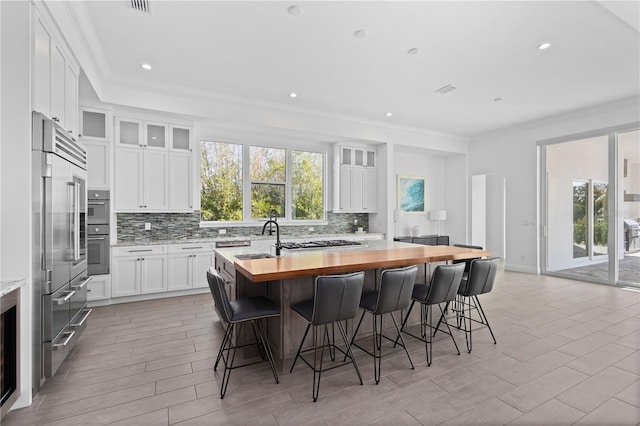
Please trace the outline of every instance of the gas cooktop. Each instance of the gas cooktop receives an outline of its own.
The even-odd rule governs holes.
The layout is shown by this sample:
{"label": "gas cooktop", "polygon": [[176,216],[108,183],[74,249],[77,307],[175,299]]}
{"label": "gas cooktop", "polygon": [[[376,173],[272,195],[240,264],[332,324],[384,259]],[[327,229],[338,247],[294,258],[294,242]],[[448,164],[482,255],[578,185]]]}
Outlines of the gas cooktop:
{"label": "gas cooktop", "polygon": [[325,240],[323,241],[313,241],[297,243],[293,242],[285,242],[281,243],[282,248],[289,249],[305,249],[318,248],[337,247],[346,246],[361,245],[361,242],[342,240]]}

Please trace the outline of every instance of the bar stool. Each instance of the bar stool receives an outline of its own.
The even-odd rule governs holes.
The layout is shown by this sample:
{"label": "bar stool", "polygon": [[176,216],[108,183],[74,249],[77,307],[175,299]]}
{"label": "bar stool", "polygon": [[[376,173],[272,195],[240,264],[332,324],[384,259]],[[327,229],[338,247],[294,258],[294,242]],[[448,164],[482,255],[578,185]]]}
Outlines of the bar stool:
{"label": "bar stool", "polygon": [[[280,315],[279,308],[264,296],[237,299],[229,302],[224,286],[224,281],[213,267],[207,271],[207,279],[215,304],[216,310],[221,320],[228,324],[225,330],[223,340],[214,365],[214,372],[222,358],[224,365],[224,370],[220,393],[221,399],[225,397],[231,372],[234,369],[256,364],[267,360],[271,368],[275,381],[279,384],[274,358],[264,328],[259,320]],[[240,365],[234,365],[236,349],[253,345],[258,345],[262,359],[261,361],[251,362]],[[256,342],[247,344],[238,344],[238,337],[246,321],[251,323]],[[231,344],[234,338],[234,331],[236,332],[235,345]]]}
{"label": "bar stool", "polygon": [[[360,307],[364,311],[354,332],[351,344],[359,348],[368,354],[374,357],[374,377],[376,384],[379,384],[381,372],[382,342],[383,337],[391,342],[395,341],[382,334],[382,322],[384,314],[389,314],[394,324],[412,369],[414,366],[395,318],[393,312],[407,308],[410,303],[418,268],[414,265],[405,268],[387,269],[382,271],[379,290],[368,291],[363,293],[360,302]],[[355,343],[354,342],[366,312],[373,314],[373,354]]]}
{"label": "bar stool", "polygon": [[[497,344],[494,334],[490,326],[487,318],[478,298],[478,295],[488,293],[492,290],[495,280],[498,264],[498,257],[486,259],[475,259],[470,262],[470,267],[468,276],[462,280],[458,293],[458,300],[456,312],[458,319],[461,315],[464,324],[465,338],[469,354],[472,349],[472,321],[487,326],[495,344]],[[471,314],[474,309],[478,313],[479,320],[472,318]]]}
{"label": "bar stool", "polygon": [[[413,289],[412,298],[412,302],[402,324],[401,330],[415,338],[425,342],[425,347],[428,367],[432,361],[432,339],[433,335],[431,330],[437,328],[432,326],[433,322],[433,305],[438,305],[442,314],[444,312],[440,304],[449,302],[455,299],[458,290],[460,285],[465,266],[463,263],[448,265],[440,265],[436,267],[431,279],[430,284],[416,284]],[[405,326],[415,302],[421,303],[421,336],[419,337],[404,330]],[[457,344],[447,321],[446,316],[441,317],[449,332],[443,331],[443,332],[450,335],[459,356],[460,354]]]}
{"label": "bar stool", "polygon": [[[350,274],[317,276],[314,286],[314,298],[294,305],[290,308],[304,318],[308,324],[290,370],[292,372],[298,357],[314,371],[312,396],[315,403],[318,399],[321,375],[325,371],[345,365],[345,362],[323,369],[324,348],[328,346],[331,359],[335,361],[335,350],[338,350],[350,358],[353,366],[358,376],[361,386],[363,383],[362,378],[349,344],[346,333],[341,323],[343,321],[355,318],[362,291],[364,279],[364,271]],[[336,346],[334,341],[330,340],[327,325],[336,323],[346,347],[346,352]],[[301,350],[311,326],[314,326],[313,349]],[[313,365],[302,356],[302,353],[314,351],[314,358]],[[322,335],[322,343],[319,348],[318,328]],[[318,348],[321,352],[318,358]]]}

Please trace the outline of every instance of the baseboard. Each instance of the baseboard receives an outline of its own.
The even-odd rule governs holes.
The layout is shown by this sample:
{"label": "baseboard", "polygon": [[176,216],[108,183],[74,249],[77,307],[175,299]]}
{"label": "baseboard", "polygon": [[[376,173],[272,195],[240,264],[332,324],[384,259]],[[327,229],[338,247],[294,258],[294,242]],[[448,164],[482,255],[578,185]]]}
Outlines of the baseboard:
{"label": "baseboard", "polygon": [[524,273],[535,274],[539,274],[539,270],[535,267],[524,265],[518,265],[506,263],[505,266],[505,271],[519,272]]}
{"label": "baseboard", "polygon": [[202,287],[202,288],[164,292],[122,297],[114,297],[109,299],[99,300],[88,302],[88,307],[95,307],[116,304],[141,301],[175,297],[185,296],[199,294],[209,293],[210,289],[207,287]]}

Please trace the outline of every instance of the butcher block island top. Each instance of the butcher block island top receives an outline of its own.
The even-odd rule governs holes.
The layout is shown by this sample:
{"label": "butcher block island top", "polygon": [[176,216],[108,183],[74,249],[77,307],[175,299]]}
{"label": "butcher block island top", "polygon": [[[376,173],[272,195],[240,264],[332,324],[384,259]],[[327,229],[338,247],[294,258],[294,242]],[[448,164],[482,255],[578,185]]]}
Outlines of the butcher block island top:
{"label": "butcher block island top", "polygon": [[[283,255],[278,257],[259,259],[246,259],[240,260],[233,258],[236,272],[242,275],[252,282],[263,282],[327,274],[342,273],[381,268],[397,267],[443,261],[482,257],[490,255],[490,251],[449,246],[433,246],[419,245],[389,241],[370,241],[360,246],[302,251],[294,251],[282,250]],[[234,255],[230,253],[224,253],[225,257],[229,258]]]}

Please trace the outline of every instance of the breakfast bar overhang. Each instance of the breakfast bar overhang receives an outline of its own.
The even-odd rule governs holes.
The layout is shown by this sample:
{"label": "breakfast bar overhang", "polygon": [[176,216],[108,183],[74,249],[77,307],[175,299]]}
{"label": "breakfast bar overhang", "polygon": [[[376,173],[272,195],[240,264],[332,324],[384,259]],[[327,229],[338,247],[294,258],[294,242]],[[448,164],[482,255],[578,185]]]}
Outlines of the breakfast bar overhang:
{"label": "breakfast bar overhang", "polygon": [[[319,250],[292,253],[284,251],[282,256],[269,258],[238,260],[235,256],[239,249],[228,249],[217,251],[234,264],[236,280],[235,297],[266,296],[280,307],[281,316],[268,319],[268,335],[275,354],[283,369],[287,369],[295,354],[305,330],[306,323],[290,309],[294,303],[313,298],[314,280],[316,276],[321,275],[365,271],[364,291],[376,288],[380,269],[385,268],[419,265],[421,270],[418,275],[418,282],[425,282],[430,276],[430,263],[485,257],[490,255],[490,251],[450,246],[427,246],[387,241],[372,241],[358,248]],[[419,323],[418,315],[414,318],[410,318],[410,323]],[[353,329],[352,324],[346,324],[350,334]],[[364,322],[362,329],[367,331],[370,327]],[[384,329],[394,326],[390,323],[382,325]]]}

